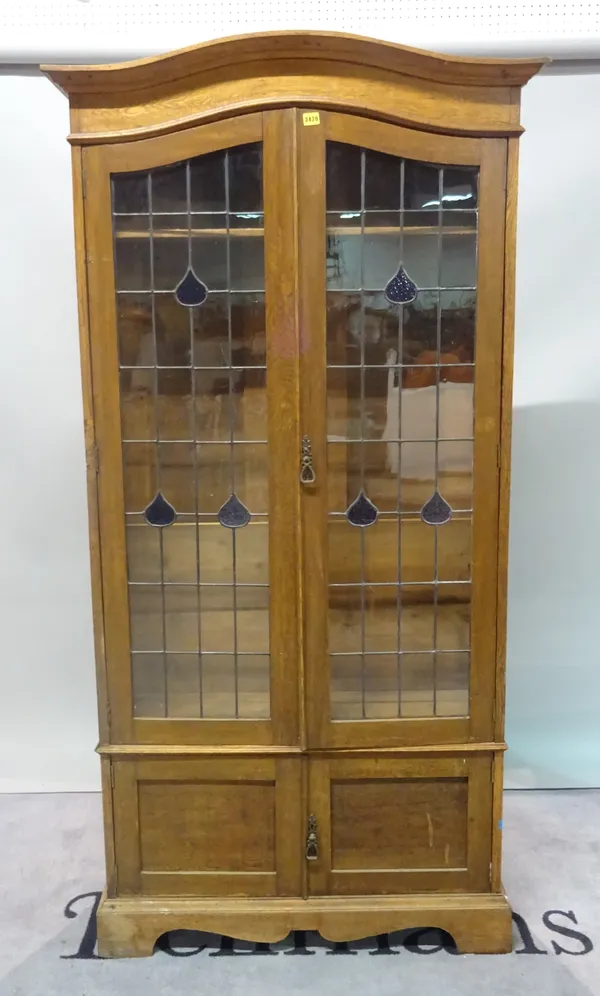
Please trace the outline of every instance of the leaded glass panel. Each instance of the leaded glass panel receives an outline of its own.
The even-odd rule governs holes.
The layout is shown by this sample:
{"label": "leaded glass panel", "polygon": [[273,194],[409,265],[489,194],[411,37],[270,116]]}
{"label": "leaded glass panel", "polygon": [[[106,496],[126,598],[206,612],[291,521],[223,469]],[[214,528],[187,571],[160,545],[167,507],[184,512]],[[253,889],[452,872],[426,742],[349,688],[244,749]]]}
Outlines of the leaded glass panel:
{"label": "leaded glass panel", "polygon": [[332,717],[334,721],[468,715],[469,707],[474,404],[478,169],[420,163],[336,142],[327,142],[327,377],[329,632]]}
{"label": "leaded glass panel", "polygon": [[265,719],[270,715],[268,531],[269,527],[262,168],[262,145],[257,143],[206,155],[145,172],[112,176],[112,194],[129,595],[134,712],[137,717],[215,719]]}

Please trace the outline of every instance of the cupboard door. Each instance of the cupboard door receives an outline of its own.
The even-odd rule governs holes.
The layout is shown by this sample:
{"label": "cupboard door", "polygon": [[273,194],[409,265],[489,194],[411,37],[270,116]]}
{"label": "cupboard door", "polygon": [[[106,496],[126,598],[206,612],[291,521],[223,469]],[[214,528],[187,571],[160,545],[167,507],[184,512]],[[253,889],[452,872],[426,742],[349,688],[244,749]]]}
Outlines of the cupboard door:
{"label": "cupboard door", "polygon": [[276,112],[201,127],[162,138],[84,151],[94,403],[99,454],[99,505],[112,740],[123,742],[269,744],[298,742],[298,657],[297,522],[291,511],[297,497],[297,355],[293,276],[295,260],[294,216],[283,186],[294,175],[293,146],[287,140],[289,114]]}
{"label": "cupboard door", "polygon": [[381,757],[345,757],[341,759],[314,758],[310,763],[310,811],[316,820],[317,858],[308,862],[310,894],[365,895],[435,892],[471,892],[490,890],[492,761],[488,758],[425,758],[403,760]]}
{"label": "cupboard door", "polygon": [[496,584],[503,289],[505,142],[437,136],[324,112],[321,126],[301,130],[300,236],[303,430],[311,440],[316,482],[303,490],[305,633],[309,743],[321,746],[377,746],[492,740],[496,650]]}
{"label": "cupboard door", "polygon": [[114,788],[115,840],[119,895],[280,896],[300,895],[302,866],[301,759],[247,758],[236,756],[223,759],[195,759],[121,760],[113,762],[115,770]]}

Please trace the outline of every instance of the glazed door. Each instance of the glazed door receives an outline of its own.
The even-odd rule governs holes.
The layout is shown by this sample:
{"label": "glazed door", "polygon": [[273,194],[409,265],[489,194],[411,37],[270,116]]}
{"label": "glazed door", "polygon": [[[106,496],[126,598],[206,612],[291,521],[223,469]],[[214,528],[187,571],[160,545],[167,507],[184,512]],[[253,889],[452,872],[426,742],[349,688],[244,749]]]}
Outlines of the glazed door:
{"label": "glazed door", "polygon": [[90,148],[83,152],[95,422],[98,448],[99,530],[103,574],[104,630],[112,741],[130,743],[293,745],[299,742],[298,469],[297,357],[294,265],[296,248],[295,223],[285,184],[294,174],[293,148],[286,140],[284,111],[253,115],[130,144]]}
{"label": "glazed door", "polygon": [[505,141],[436,136],[333,113],[321,113],[319,125],[307,127],[299,114],[302,431],[310,445],[315,481],[303,487],[305,661],[307,672],[307,715],[310,745],[336,747],[392,746],[493,740],[499,440],[503,293]]}

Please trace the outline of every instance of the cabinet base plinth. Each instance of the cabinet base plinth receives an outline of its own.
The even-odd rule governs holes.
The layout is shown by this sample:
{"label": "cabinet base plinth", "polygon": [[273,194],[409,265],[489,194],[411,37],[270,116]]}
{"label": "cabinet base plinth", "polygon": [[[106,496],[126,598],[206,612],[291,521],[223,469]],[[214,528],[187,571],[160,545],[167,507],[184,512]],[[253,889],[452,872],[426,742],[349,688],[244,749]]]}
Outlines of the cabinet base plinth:
{"label": "cabinet base plinth", "polygon": [[512,924],[510,907],[504,895],[443,895],[439,894],[384,897],[322,897],[305,900],[292,898],[254,899],[221,899],[133,897],[110,899],[104,895],[98,910],[98,954],[104,957],[141,957],[151,955],[157,940],[163,933],[173,930],[202,930],[250,941],[272,943],[283,939],[293,930],[317,931],[329,941],[348,941],[410,928],[437,927],[451,934],[460,953],[508,953],[511,949]]}

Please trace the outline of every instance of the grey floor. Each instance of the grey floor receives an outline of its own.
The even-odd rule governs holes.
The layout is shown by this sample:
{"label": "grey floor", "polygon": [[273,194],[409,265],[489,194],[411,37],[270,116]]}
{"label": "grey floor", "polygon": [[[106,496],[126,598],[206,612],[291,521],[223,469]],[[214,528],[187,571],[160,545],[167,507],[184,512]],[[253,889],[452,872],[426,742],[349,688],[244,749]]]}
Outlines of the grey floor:
{"label": "grey floor", "polygon": [[[159,950],[151,959],[112,962],[72,956],[86,951],[85,935],[94,901],[93,895],[74,902],[71,917],[64,917],[65,906],[74,898],[103,888],[100,798],[96,794],[0,795],[0,996],[31,996],[125,994],[223,993],[256,996],[276,993],[347,994],[349,987],[368,996],[397,996],[401,991],[462,996],[529,994],[533,996],[579,996],[587,992],[600,995],[600,791],[507,792],[504,819],[504,883],[515,911],[523,917],[532,937],[523,954],[524,942],[515,932],[515,952],[507,957],[455,956],[445,951],[435,952],[423,939],[421,953],[401,946],[401,939],[390,938],[400,957],[371,958],[372,941],[359,946],[356,957],[325,957],[330,948],[313,939],[314,958],[287,958],[285,945],[278,946],[279,957],[210,957],[218,952],[218,938],[208,938],[209,948],[193,957],[175,957]],[[543,954],[527,953],[534,946]],[[579,934],[559,933],[568,929]]]}

